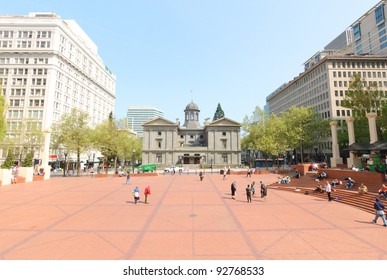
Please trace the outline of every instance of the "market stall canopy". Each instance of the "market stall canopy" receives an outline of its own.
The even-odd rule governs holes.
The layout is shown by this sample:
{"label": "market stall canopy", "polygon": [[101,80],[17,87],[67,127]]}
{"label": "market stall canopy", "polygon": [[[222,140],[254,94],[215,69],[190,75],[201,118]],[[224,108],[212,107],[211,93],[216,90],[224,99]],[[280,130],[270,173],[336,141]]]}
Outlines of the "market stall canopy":
{"label": "market stall canopy", "polygon": [[346,151],[368,151],[377,150],[375,151],[387,150],[387,141],[378,141],[371,144],[367,142],[360,142],[354,143],[347,147],[342,150]]}

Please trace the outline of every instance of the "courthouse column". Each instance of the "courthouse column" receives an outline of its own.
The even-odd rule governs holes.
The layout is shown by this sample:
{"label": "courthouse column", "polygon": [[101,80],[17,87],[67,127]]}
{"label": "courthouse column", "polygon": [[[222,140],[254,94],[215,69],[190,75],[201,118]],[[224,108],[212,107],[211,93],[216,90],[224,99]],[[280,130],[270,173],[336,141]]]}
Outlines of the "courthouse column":
{"label": "courthouse column", "polygon": [[332,146],[332,152],[331,163],[331,167],[337,167],[337,164],[342,164],[343,162],[342,158],[340,158],[339,152],[339,148],[337,134],[337,121],[331,121],[330,124],[331,128]]}
{"label": "courthouse column", "polygon": [[[348,137],[349,141],[348,145],[355,143],[354,123],[354,119],[353,117],[349,117],[346,119],[348,130]],[[347,160],[347,164],[348,168],[351,168],[354,164],[355,166],[355,155],[354,153],[350,151],[349,153],[349,157]]]}
{"label": "courthouse column", "polygon": [[377,114],[373,112],[369,113],[366,113],[366,117],[368,118],[369,129],[370,137],[370,145],[378,140],[377,134],[376,121]]}

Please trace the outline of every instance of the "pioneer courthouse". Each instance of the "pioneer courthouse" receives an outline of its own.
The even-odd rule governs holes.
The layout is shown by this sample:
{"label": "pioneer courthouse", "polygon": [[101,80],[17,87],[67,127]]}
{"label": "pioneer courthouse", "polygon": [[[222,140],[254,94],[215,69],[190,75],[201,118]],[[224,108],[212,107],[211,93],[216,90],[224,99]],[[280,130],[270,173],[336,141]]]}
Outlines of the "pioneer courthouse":
{"label": "pioneer courthouse", "polygon": [[178,119],[174,122],[161,117],[157,117],[143,123],[143,140],[142,163],[145,164],[155,163],[159,166],[180,165],[194,167],[213,167],[236,166],[241,164],[241,154],[240,131],[241,124],[225,117],[211,122],[207,119],[202,127],[200,124],[199,119],[200,110],[195,103],[191,102],[186,107],[184,111],[185,115],[184,122],[182,126]]}

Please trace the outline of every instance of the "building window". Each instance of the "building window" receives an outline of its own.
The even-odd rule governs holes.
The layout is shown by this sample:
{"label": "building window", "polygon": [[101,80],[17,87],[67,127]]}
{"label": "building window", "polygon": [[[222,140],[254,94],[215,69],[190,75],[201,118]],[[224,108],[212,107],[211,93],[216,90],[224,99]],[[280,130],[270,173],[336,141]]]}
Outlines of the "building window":
{"label": "building window", "polygon": [[381,5],[375,9],[375,17],[376,23],[378,26],[378,24],[383,22],[384,20],[384,4]]}
{"label": "building window", "polygon": [[184,135],[180,135],[180,138],[183,139],[184,137]]}
{"label": "building window", "polygon": [[222,136],[226,136],[226,132],[222,132]]}
{"label": "building window", "polygon": [[158,163],[162,163],[162,155],[161,154],[157,154],[156,157],[156,162]]}
{"label": "building window", "polygon": [[222,158],[223,163],[228,163],[228,155],[226,154],[224,154],[223,153]]}
{"label": "building window", "polygon": [[360,23],[358,23],[353,26],[353,31],[354,39],[357,40],[361,38],[361,32]]}
{"label": "building window", "polygon": [[227,147],[227,140],[222,140],[222,145],[223,149],[226,149]]}
{"label": "building window", "polygon": [[158,148],[161,148],[161,141],[158,141]]}
{"label": "building window", "polygon": [[161,136],[161,131],[158,131],[158,136]]}

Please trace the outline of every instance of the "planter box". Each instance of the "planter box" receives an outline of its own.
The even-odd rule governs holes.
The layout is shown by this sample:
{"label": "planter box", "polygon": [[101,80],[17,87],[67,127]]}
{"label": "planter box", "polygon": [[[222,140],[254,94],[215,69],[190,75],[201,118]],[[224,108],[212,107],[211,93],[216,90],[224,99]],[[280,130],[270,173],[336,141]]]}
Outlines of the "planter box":
{"label": "planter box", "polygon": [[44,176],[37,175],[33,175],[33,181],[43,181],[44,180]]}
{"label": "planter box", "polygon": [[22,176],[18,176],[17,178],[16,176],[16,182],[19,183],[25,183],[26,182],[26,178]]}
{"label": "planter box", "polygon": [[10,169],[0,169],[0,179],[2,182],[1,186],[2,185],[10,185],[11,183],[11,178],[12,170]]}
{"label": "planter box", "polygon": [[33,180],[33,171],[34,173],[33,167],[19,167],[18,172],[19,177],[17,179],[18,184],[20,181],[20,177],[24,177],[24,182],[32,182]]}

